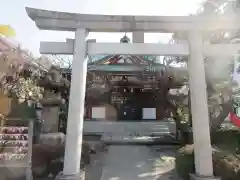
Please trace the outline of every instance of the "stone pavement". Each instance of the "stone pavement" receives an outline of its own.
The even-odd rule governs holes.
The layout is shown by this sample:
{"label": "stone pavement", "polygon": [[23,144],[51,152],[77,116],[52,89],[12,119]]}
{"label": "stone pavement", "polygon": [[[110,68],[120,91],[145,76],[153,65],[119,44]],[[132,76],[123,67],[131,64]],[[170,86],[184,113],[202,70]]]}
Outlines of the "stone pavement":
{"label": "stone pavement", "polygon": [[102,173],[101,180],[179,180],[174,169],[175,164],[174,163],[175,159],[174,158],[174,151],[172,148],[168,149],[164,148],[155,148],[146,146],[124,145],[110,145],[108,151],[108,152],[104,159],[103,169]]}

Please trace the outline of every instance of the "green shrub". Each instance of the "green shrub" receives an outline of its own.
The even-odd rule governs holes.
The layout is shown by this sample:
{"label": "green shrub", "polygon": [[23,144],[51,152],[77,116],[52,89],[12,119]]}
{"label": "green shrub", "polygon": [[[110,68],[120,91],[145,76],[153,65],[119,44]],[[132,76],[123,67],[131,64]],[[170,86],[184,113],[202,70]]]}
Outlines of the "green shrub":
{"label": "green shrub", "polygon": [[213,154],[213,162],[214,172],[215,176],[217,176],[221,177],[222,180],[239,180],[240,178],[240,162],[239,157],[223,152],[216,152],[214,153]]}
{"label": "green shrub", "polygon": [[231,129],[223,130],[221,129],[217,131],[212,133],[211,136],[211,138],[212,144],[216,145],[220,148],[224,150],[230,151],[234,153],[239,153],[240,143],[240,131],[238,130]]}
{"label": "green shrub", "polygon": [[[229,153],[217,151],[213,151],[213,161],[214,175],[219,177],[223,180],[239,180],[240,178],[240,160],[238,156],[229,154]],[[189,180],[189,173],[195,173],[194,160],[193,145],[187,145],[179,150],[177,155],[176,158],[176,168],[179,175],[185,180]]]}
{"label": "green shrub", "polygon": [[176,158],[176,169],[178,173],[184,180],[188,180],[189,178],[189,173],[194,173],[194,164],[193,147],[190,145],[186,145],[186,146],[181,148],[178,152]]}

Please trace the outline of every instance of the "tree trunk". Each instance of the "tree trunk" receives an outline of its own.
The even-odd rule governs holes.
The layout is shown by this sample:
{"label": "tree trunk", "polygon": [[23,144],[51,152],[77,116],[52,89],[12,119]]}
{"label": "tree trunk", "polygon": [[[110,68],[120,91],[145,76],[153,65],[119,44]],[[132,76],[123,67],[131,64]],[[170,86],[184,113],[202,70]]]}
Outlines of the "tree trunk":
{"label": "tree trunk", "polygon": [[[186,143],[190,141],[190,133],[192,132],[188,132],[188,126],[191,126],[192,117],[191,114],[191,105],[190,94],[190,90],[189,92],[188,99],[189,117],[189,123],[181,123],[181,115],[177,112],[178,106],[177,104],[172,102],[168,100],[167,102],[168,106],[171,110],[174,116],[174,118],[176,125],[177,131],[180,131],[183,143]],[[211,117],[210,115],[210,123],[211,131],[215,131],[218,130],[225,119],[228,115],[231,110],[232,106],[232,102],[233,101],[229,100],[224,102],[223,103],[221,106],[221,110],[218,116],[216,117]]]}

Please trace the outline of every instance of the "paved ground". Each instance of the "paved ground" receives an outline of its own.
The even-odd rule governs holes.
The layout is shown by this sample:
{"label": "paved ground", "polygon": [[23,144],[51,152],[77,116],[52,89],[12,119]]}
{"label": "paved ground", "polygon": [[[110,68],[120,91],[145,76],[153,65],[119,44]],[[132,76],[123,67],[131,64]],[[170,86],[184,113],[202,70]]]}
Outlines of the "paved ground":
{"label": "paved ground", "polygon": [[180,180],[180,178],[178,177],[174,168],[175,164],[175,153],[178,147],[173,148],[173,146],[147,146],[125,145],[112,145],[108,147],[108,151],[99,152],[91,156],[92,162],[86,170],[85,177],[86,180]]}
{"label": "paved ground", "polygon": [[104,159],[101,180],[171,180],[178,180],[174,168],[174,151],[172,148],[168,149],[164,148],[156,148],[145,146],[118,145],[113,145],[109,147],[108,152]]}

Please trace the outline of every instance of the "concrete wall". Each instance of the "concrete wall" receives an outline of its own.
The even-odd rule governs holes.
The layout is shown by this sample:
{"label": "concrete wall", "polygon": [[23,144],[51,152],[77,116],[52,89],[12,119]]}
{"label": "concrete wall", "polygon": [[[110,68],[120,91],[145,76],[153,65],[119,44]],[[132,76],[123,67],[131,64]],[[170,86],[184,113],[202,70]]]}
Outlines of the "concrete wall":
{"label": "concrete wall", "polygon": [[154,133],[165,134],[173,133],[174,135],[176,132],[176,126],[174,122],[175,121],[168,121],[162,120],[164,121],[144,122],[120,122],[100,121],[85,121],[84,124],[84,133],[90,134],[93,133],[104,134],[102,133],[117,134],[121,134],[138,133],[141,135],[149,135],[154,132]]}

